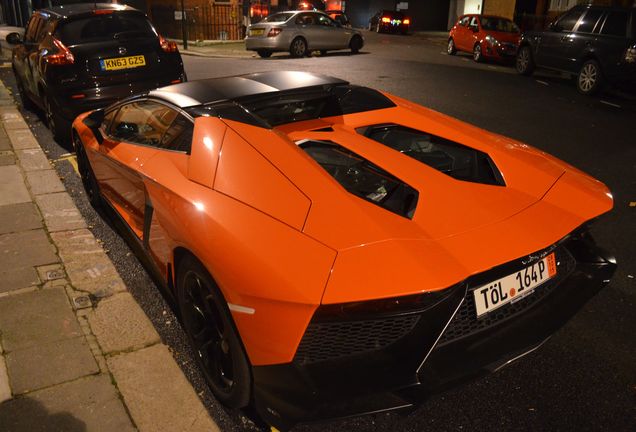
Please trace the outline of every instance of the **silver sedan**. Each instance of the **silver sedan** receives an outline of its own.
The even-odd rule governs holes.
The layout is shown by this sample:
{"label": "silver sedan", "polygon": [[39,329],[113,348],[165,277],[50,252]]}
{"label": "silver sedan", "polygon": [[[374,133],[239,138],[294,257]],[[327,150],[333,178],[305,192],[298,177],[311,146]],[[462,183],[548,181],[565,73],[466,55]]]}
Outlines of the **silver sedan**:
{"label": "silver sedan", "polygon": [[364,46],[364,40],[360,32],[351,28],[344,27],[322,12],[312,11],[288,11],[274,14],[255,24],[249,26],[247,30],[246,43],[246,49],[255,51],[262,57],[270,57],[273,52],[288,51],[294,57],[301,57],[307,55],[312,51],[317,50],[324,54],[328,50],[350,49],[352,53],[356,53]]}

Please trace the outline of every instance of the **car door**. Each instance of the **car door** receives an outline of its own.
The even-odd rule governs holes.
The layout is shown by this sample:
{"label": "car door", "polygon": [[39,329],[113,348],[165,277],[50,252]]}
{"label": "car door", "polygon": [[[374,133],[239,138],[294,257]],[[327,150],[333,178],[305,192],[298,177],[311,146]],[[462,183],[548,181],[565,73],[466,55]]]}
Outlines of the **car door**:
{"label": "car door", "polygon": [[585,10],[584,9],[575,7],[560,17],[555,23],[551,24],[549,29],[541,34],[540,39],[535,55],[536,63],[541,66],[554,69],[565,70],[568,63],[566,59],[568,55],[567,50],[568,43],[567,42],[579,20],[582,16]]}
{"label": "car door", "polygon": [[39,13],[34,13],[28,22],[24,37],[24,42],[16,47],[14,53],[14,66],[19,78],[27,93],[32,94],[37,94],[37,85],[34,81],[33,67],[38,65],[34,60],[39,50],[37,39],[39,31],[44,24],[44,20]]}
{"label": "car door", "polygon": [[468,24],[470,20],[470,16],[464,16],[459,19],[456,27],[455,34],[455,45],[458,50],[466,51],[469,44],[469,33],[471,33],[468,28]]}
{"label": "car door", "polygon": [[320,29],[320,36],[321,41],[320,44],[323,48],[332,49],[338,49],[347,48],[351,34],[351,30],[337,25],[335,21],[328,16],[323,14],[315,14],[315,20]]}
{"label": "car door", "polygon": [[562,69],[575,73],[580,69],[579,59],[585,58],[587,53],[593,50],[597,36],[596,34],[602,25],[603,9],[591,8],[586,10],[584,15],[579,21],[574,30],[566,35],[562,40],[564,54],[563,59]]}
{"label": "car door", "polygon": [[94,172],[103,196],[128,225],[133,233],[141,240],[144,232],[144,217],[146,209],[147,194],[143,179],[144,164],[154,156],[162,145],[165,133],[177,115],[176,111],[161,103],[147,99],[140,99],[122,105],[115,114],[109,113],[112,118],[105,131],[104,138],[92,164]]}
{"label": "car door", "polygon": [[296,15],[295,22],[297,32],[305,38],[310,49],[318,49],[317,45],[319,38],[319,30],[315,23],[314,14],[307,12]]}

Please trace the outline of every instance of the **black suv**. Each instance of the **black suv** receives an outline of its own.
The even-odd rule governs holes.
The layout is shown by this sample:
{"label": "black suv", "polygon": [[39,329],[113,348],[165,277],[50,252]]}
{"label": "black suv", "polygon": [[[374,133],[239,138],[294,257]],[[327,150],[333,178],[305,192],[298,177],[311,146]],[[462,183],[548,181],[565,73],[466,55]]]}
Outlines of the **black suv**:
{"label": "black suv", "polygon": [[54,7],[34,12],[27,25],[23,41],[16,33],[7,39],[14,45],[12,64],[23,105],[28,109],[34,104],[43,109],[49,126],[57,138],[66,138],[70,130],[70,122],[80,113],[109,105],[119,99],[154,88],[184,81],[185,77],[182,60],[175,43],[166,40],[158,34],[144,13],[131,7],[113,4],[90,3]]}
{"label": "black suv", "polygon": [[605,82],[613,84],[636,82],[636,9],[619,8],[602,6],[576,6],[557,18],[546,31],[528,32],[524,34],[517,54],[516,67],[519,74],[530,75],[536,66],[565,72],[576,76],[577,89],[584,94],[592,94],[598,91]]}

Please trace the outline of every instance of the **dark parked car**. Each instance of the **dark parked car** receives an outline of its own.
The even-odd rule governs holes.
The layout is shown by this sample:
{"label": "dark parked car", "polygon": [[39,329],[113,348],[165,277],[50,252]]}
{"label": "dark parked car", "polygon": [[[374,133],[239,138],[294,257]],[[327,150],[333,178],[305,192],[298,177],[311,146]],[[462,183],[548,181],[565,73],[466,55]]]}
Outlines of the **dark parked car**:
{"label": "dark parked car", "polygon": [[605,82],[613,84],[636,82],[636,9],[596,6],[576,6],[558,18],[545,31],[528,32],[523,35],[516,61],[517,71],[521,74],[530,75],[536,66],[560,71],[576,76],[577,89],[584,94],[592,94],[598,91]]}
{"label": "dark parked car", "polygon": [[55,7],[36,11],[29,20],[23,40],[17,34],[9,40],[16,45],[13,51],[13,69],[22,101],[25,107],[37,106],[43,109],[50,128],[57,138],[65,137],[70,131],[70,123],[80,113],[105,106],[125,97],[154,88],[186,80],[182,60],[175,43],[166,40],[158,34],[144,13],[130,7],[113,4],[90,3]]}
{"label": "dark parked car", "polygon": [[369,30],[379,33],[386,32],[399,32],[403,34],[407,34],[410,26],[410,18],[400,12],[387,10],[381,10],[369,19]]}

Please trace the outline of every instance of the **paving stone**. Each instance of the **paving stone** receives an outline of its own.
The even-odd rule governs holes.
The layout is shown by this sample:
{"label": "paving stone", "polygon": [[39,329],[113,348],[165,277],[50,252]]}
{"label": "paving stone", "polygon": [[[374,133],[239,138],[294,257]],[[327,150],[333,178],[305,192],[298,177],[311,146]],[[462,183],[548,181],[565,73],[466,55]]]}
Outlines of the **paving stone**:
{"label": "paving stone", "polygon": [[[98,375],[84,378],[68,383],[35,392],[0,405],[0,425],[5,425],[6,432],[131,432],[135,431],[115,388],[107,375]],[[181,408],[173,407],[173,412]]]}
{"label": "paving stone", "polygon": [[35,204],[30,202],[0,206],[0,234],[31,230],[41,228],[43,227],[42,220]]}
{"label": "paving stone", "polygon": [[55,253],[55,249],[42,229],[27,231],[0,235],[0,292],[5,292],[26,287],[39,282],[36,271],[33,267],[60,262]]}
{"label": "paving stone", "polygon": [[3,346],[6,351],[14,351],[40,345],[47,342],[52,342],[79,337],[83,334],[69,303],[68,298],[63,288],[54,288],[49,290],[41,290],[20,294],[8,296],[0,298],[0,330]]}
{"label": "paving stone", "polygon": [[22,174],[16,165],[9,165],[5,166],[0,166],[0,206],[26,202],[32,201],[24,182]]}
{"label": "paving stone", "polygon": [[69,381],[85,376],[98,373],[99,369],[86,340],[83,335],[79,337],[41,344],[28,348],[10,352],[5,356],[12,390],[14,394],[20,394],[47,387]]}
{"label": "paving stone", "polygon": [[89,313],[88,317],[91,329],[104,353],[108,354],[113,352],[137,349],[153,344],[158,343],[160,339],[158,334],[149,320],[133,298],[129,293],[121,293],[107,299],[100,301],[96,309]]}
{"label": "paving stone", "polygon": [[16,150],[16,154],[20,162],[20,164],[25,171],[29,171],[47,169],[51,169],[51,166],[48,160],[42,150],[38,148],[34,148],[35,149]]}
{"label": "paving stone", "polygon": [[12,150],[12,147],[10,142],[3,129],[0,128],[0,133],[1,131],[0,138],[0,151],[8,151]]}
{"label": "paving stone", "polygon": [[8,153],[0,153],[0,166],[14,165],[16,161],[15,156],[14,157],[13,153],[10,153],[6,152]]}
{"label": "paving stone", "polygon": [[118,292],[124,292],[126,288],[111,261],[97,243],[92,234],[86,228],[81,230],[56,232],[50,234],[57,247],[60,255],[64,263],[67,274],[72,284],[77,290],[86,291],[98,297],[105,297]]}
{"label": "paving stone", "polygon": [[42,213],[44,220],[49,232],[74,230],[86,227],[86,223],[70,197],[66,192],[48,194],[36,196],[36,202]]}
{"label": "paving stone", "polygon": [[[6,367],[5,358],[0,353],[0,404],[5,401],[11,399],[11,391],[9,383],[9,380]],[[2,423],[0,420],[0,426]]]}
{"label": "paving stone", "polygon": [[[114,378],[135,423],[141,432],[170,432],[175,431],[202,432],[220,431],[179,368],[165,345],[156,345],[142,350],[110,357],[107,361]],[[175,407],[179,408],[179,415],[174,415]]]}
{"label": "paving stone", "polygon": [[30,171],[26,173],[27,183],[31,191],[35,195],[40,195],[66,191],[56,172],[52,170]]}
{"label": "paving stone", "polygon": [[[30,133],[28,126],[24,120],[21,115],[17,114],[17,117],[14,117],[3,119],[3,125],[10,138],[11,136],[11,132],[17,130],[25,130]],[[3,114],[0,118],[3,116],[7,116],[10,114]],[[14,141],[14,148],[17,148]]]}
{"label": "paving stone", "polygon": [[14,150],[35,149],[40,149],[39,143],[35,138],[32,133],[28,128],[24,129],[7,129],[7,135],[10,142]]}

